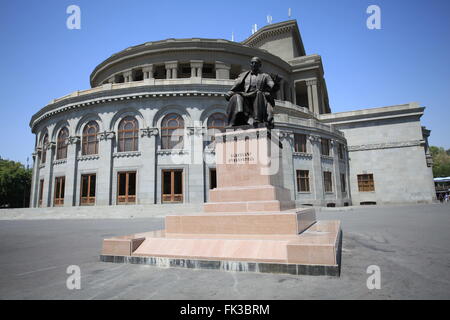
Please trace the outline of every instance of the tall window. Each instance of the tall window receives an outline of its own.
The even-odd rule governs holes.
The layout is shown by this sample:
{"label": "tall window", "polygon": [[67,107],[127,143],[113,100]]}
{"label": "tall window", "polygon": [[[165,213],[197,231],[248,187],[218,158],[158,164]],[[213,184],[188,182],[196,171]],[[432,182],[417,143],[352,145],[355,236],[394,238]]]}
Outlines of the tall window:
{"label": "tall window", "polygon": [[161,149],[183,149],[184,122],[181,116],[177,114],[170,114],[166,116],[162,119],[161,130],[161,136],[162,142]]}
{"label": "tall window", "polygon": [[44,180],[45,179],[41,179],[39,184],[39,188],[38,205],[40,207],[42,207],[43,197]]}
{"label": "tall window", "polygon": [[47,149],[48,143],[48,134],[45,134],[42,140],[41,146],[42,148],[42,152],[41,163],[44,164],[45,164],[46,160]]}
{"label": "tall window", "polygon": [[330,154],[330,139],[321,138],[321,154],[324,155],[329,156]]}
{"label": "tall window", "polygon": [[374,185],[374,181],[373,174],[361,174],[357,176],[358,180],[358,188],[360,192],[368,192],[375,191]]}
{"label": "tall window", "polygon": [[341,180],[341,188],[343,193],[346,192],[346,179],[345,174],[340,174]]}
{"label": "tall window", "polygon": [[183,202],[183,169],[172,169],[170,170],[162,170],[162,202]]}
{"label": "tall window", "polygon": [[91,205],[95,204],[96,186],[96,175],[94,174],[87,174],[81,176],[81,205]]}
{"label": "tall window", "polygon": [[215,140],[215,134],[220,133],[225,131],[226,120],[226,116],[224,114],[220,113],[215,113],[208,118],[207,126],[208,138],[209,136],[211,142]]}
{"label": "tall window", "polygon": [[58,135],[57,140],[57,155],[56,159],[63,159],[67,158],[67,141],[69,134],[67,127],[63,127],[65,128],[61,129]]}
{"label": "tall window", "polygon": [[87,155],[98,154],[98,139],[97,135],[99,131],[99,127],[96,121],[90,121],[85,127],[83,131],[82,142],[82,153],[83,155]]}
{"label": "tall window", "polygon": [[136,172],[135,171],[131,172],[118,172],[118,189],[117,204],[131,204],[136,202]]}
{"label": "tall window", "polygon": [[64,204],[64,197],[65,181],[65,177],[56,177],[55,180],[55,188],[54,205],[56,206],[60,206]]}
{"label": "tall window", "polygon": [[119,124],[118,133],[118,152],[134,151],[138,151],[138,124],[137,120],[133,117],[130,116],[123,118]]}
{"label": "tall window", "polygon": [[324,186],[325,192],[333,192],[332,185],[332,173],[328,171],[324,171],[326,172],[323,172],[324,178]]}
{"label": "tall window", "polygon": [[294,151],[297,152],[305,153],[307,152],[306,143],[307,139],[305,134],[302,134],[294,133]]}
{"label": "tall window", "polygon": [[309,172],[309,170],[298,170],[296,171],[297,177],[297,188],[298,192],[310,192]]}
{"label": "tall window", "polygon": [[338,146],[338,158],[340,159],[344,159],[344,145],[341,143],[339,143]]}

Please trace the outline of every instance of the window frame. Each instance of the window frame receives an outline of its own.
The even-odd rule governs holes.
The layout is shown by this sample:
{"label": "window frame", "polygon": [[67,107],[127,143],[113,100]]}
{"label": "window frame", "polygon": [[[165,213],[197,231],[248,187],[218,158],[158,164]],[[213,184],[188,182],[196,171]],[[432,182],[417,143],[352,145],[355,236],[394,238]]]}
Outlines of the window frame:
{"label": "window frame", "polygon": [[[97,155],[98,153],[99,138],[98,140],[99,127],[97,121],[93,120],[91,121],[90,121],[84,126],[82,136],[82,155]],[[89,132],[88,134],[89,129],[93,127],[95,127],[95,133],[90,134]],[[94,151],[95,152],[90,152],[90,146],[93,145]],[[88,137],[95,137],[95,139],[91,141]]]}
{"label": "window frame", "polygon": [[[165,115],[161,122],[161,150],[177,150],[184,149],[184,119],[180,114],[176,113],[172,113]],[[165,124],[172,120],[176,120],[178,122],[178,126],[174,127],[170,126],[165,126]],[[180,142],[180,138],[176,142],[171,139],[174,135],[182,138],[181,141],[181,147],[179,146]],[[173,129],[173,134],[168,134],[172,131]],[[170,118],[174,116],[176,118]],[[175,148],[176,145],[179,148]]]}
{"label": "window frame", "polygon": [[[296,170],[297,190],[297,192],[306,193],[310,193],[311,191],[310,182],[310,178],[309,174],[310,170]],[[304,186],[306,187],[305,190],[302,190],[302,186]],[[302,176],[302,173],[306,173],[306,176]],[[302,185],[302,180],[304,184]]]}
{"label": "window frame", "polygon": [[[375,192],[375,188],[374,177],[373,173],[369,173],[371,174],[359,174],[357,175],[358,189],[359,192]],[[366,178],[367,176],[367,179],[363,179]]]}
{"label": "window frame", "polygon": [[[64,127],[59,131],[57,139],[57,147],[56,158],[57,160],[66,159],[67,157],[68,145],[69,131],[67,127]],[[66,133],[66,135],[62,137],[62,133]]]}
{"label": "window frame", "polygon": [[[125,116],[120,122],[118,128],[117,143],[118,141],[118,152],[131,152],[139,150],[139,135],[138,137],[139,129],[139,124],[136,118],[132,116]],[[132,140],[132,146],[131,150],[126,150],[126,140]],[[133,129],[125,129],[125,126],[129,123],[133,123]],[[132,137],[126,137],[127,133],[132,133]]]}

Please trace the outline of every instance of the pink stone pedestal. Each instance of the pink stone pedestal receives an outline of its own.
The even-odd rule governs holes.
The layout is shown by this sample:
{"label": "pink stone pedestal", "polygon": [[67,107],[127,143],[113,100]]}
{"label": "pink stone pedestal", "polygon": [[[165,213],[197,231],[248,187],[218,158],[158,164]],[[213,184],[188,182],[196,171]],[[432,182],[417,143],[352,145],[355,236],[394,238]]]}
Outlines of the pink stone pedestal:
{"label": "pink stone pedestal", "polygon": [[210,191],[210,201],[204,205],[204,213],[192,215],[172,215],[165,218],[165,230],[107,239],[103,241],[101,260],[107,262],[137,263],[153,265],[161,267],[179,267],[216,269],[228,271],[240,271],[340,276],[340,258],[342,234],[339,221],[316,221],[315,210],[311,208],[303,209],[295,209],[294,203],[290,198],[290,192],[283,187],[280,145],[273,130],[271,137],[267,129],[252,129],[243,131],[234,131],[216,135],[216,156],[217,188]]}

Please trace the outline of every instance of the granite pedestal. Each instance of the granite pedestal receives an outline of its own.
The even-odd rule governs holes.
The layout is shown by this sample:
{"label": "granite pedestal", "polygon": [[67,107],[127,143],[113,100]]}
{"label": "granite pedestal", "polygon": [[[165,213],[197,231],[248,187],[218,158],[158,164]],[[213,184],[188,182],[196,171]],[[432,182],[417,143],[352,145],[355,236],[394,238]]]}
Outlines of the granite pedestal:
{"label": "granite pedestal", "polygon": [[101,257],[101,261],[149,264],[161,267],[178,267],[216,269],[232,271],[264,272],[339,276],[340,272],[340,261],[342,234],[339,221],[316,221],[315,208],[296,209],[290,197],[290,192],[283,187],[280,144],[274,131],[263,129],[233,130],[215,136],[217,188],[210,191],[210,201],[204,205],[204,212],[193,215],[175,215],[165,216],[165,230],[112,238],[104,239]]}

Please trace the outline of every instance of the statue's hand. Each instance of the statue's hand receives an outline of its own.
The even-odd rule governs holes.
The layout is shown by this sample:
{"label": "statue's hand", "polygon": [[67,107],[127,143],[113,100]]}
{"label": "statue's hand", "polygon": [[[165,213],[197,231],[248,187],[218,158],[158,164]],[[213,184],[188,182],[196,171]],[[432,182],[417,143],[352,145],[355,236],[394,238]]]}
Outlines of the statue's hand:
{"label": "statue's hand", "polygon": [[234,92],[232,91],[228,91],[230,92],[225,93],[225,95],[224,95],[226,100],[229,101],[234,94]]}

